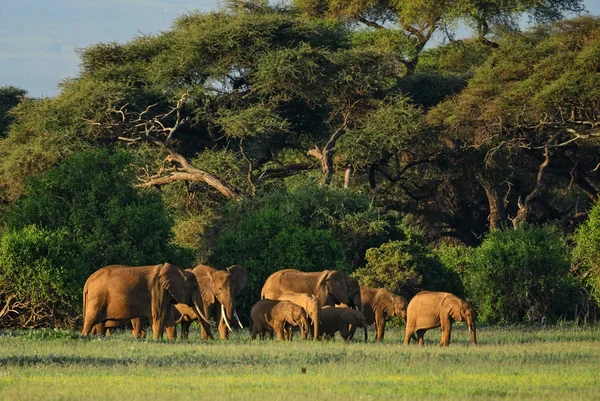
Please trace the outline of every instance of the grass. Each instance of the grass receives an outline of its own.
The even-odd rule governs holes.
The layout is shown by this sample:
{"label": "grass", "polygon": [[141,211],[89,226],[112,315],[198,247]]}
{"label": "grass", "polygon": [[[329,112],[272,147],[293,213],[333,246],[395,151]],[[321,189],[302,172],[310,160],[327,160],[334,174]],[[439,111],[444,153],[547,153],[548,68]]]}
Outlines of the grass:
{"label": "grass", "polygon": [[451,347],[438,348],[439,330],[427,332],[425,347],[401,346],[402,333],[397,329],[388,330],[384,343],[302,342],[251,341],[247,332],[236,333],[231,340],[201,342],[195,330],[187,342],[177,342],[134,340],[126,333],[120,333],[110,338],[82,339],[75,332],[48,330],[0,332],[0,399],[15,400],[115,399],[144,400],[155,398],[186,400],[242,400],[310,400],[448,399],[599,399],[600,391],[597,369],[600,365],[600,329],[595,327],[581,328],[574,327],[512,328],[482,327],[478,332],[479,347],[470,347],[467,329],[455,324]]}

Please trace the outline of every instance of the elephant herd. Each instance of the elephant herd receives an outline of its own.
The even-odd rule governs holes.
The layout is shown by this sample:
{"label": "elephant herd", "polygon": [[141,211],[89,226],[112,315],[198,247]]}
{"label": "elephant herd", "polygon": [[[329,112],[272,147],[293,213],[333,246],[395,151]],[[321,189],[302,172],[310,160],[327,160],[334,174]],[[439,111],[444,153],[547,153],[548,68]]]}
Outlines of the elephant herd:
{"label": "elephant herd", "polygon": [[[375,324],[377,342],[383,340],[387,317],[398,316],[406,321],[405,345],[413,339],[423,346],[423,335],[429,329],[442,327],[441,345],[449,345],[453,320],[465,322],[471,332],[472,343],[476,344],[475,318],[471,304],[450,293],[422,291],[410,301],[385,289],[361,287],[356,279],[336,270],[327,270],[320,272],[304,272],[292,269],[285,269],[274,273],[265,280],[261,293],[261,299],[251,308],[252,338],[276,335],[278,340],[292,340],[294,327],[298,328],[303,340],[312,335],[315,339],[332,338],[338,330],[344,341],[352,339],[357,328],[364,329],[364,342],[368,340],[368,326]],[[93,273],[85,283],[83,294],[83,335],[109,335],[112,328],[131,323],[134,337],[143,337],[142,317],[151,321],[154,340],[162,338],[165,331],[169,340],[177,338],[176,326],[181,325],[181,338],[187,338],[191,321],[198,320],[202,339],[213,339],[209,322],[212,318],[217,324],[220,338],[227,339],[234,318],[243,329],[235,307],[235,297],[247,286],[249,275],[245,268],[236,264],[222,271],[203,265],[186,270],[168,263],[158,265],[135,267],[116,265],[106,266]]]}

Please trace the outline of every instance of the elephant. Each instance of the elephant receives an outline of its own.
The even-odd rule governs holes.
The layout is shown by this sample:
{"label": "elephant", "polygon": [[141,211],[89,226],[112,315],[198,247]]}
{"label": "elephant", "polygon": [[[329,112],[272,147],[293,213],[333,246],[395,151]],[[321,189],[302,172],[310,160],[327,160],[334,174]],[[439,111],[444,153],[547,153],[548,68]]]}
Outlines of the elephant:
{"label": "elephant", "polygon": [[302,307],[310,320],[308,325],[312,324],[314,339],[318,339],[320,320],[321,304],[315,296],[311,294],[290,292],[292,291],[286,291],[279,296],[279,300],[285,300],[290,301],[295,304]]}
{"label": "elephant", "polygon": [[361,288],[356,278],[348,276],[346,276],[346,280],[348,288],[348,299],[347,306],[355,309],[361,311],[362,309],[362,297]]}
{"label": "elephant", "polygon": [[312,294],[318,299],[322,306],[340,304],[345,304],[360,309],[361,305],[360,296],[360,288],[357,281],[336,270],[327,270],[320,272],[303,272],[293,269],[286,269],[271,274],[267,279],[261,291],[261,299],[279,299],[282,293],[287,291]]}
{"label": "elephant", "polygon": [[448,346],[450,342],[452,325],[454,320],[460,321],[464,321],[471,333],[471,340],[473,345],[477,345],[476,338],[475,315],[473,307],[470,303],[465,301],[451,293],[443,292],[439,292],[421,291],[412,298],[407,308],[407,322],[404,342],[405,346],[409,344],[415,333],[420,346],[423,346],[423,337],[425,332],[430,329],[436,328],[441,326],[442,333],[440,346]]}
{"label": "elephant", "polygon": [[383,288],[377,288],[361,287],[361,298],[363,307],[362,311],[369,326],[375,323],[376,331],[376,341],[382,341],[384,337],[386,318],[389,316],[399,316],[406,321],[407,309],[408,302],[404,297],[394,294]]}
{"label": "elephant", "polygon": [[[196,277],[202,296],[203,311],[208,318],[213,317],[218,324],[218,328],[221,339],[228,339],[228,331],[232,330],[230,323],[234,317],[241,328],[243,328],[235,308],[235,297],[246,287],[249,277],[246,269],[239,265],[233,265],[224,270],[218,270],[206,265],[198,265],[191,271]],[[188,337],[189,327],[192,321],[198,318],[190,306],[183,304],[178,304],[174,306],[182,316],[178,320],[181,324],[181,335],[184,339]],[[214,339],[209,325],[200,321],[201,339]]]}
{"label": "elephant", "polygon": [[344,341],[351,340],[357,327],[362,327],[364,330],[364,341],[367,342],[368,338],[368,325],[362,312],[357,310],[345,307],[334,307],[328,306],[322,308],[321,315],[321,330],[320,334],[324,337],[333,337],[336,331],[340,331],[341,336]]}
{"label": "elephant", "polygon": [[98,335],[111,336],[111,330],[117,328],[125,328],[130,322],[132,327],[132,334],[133,338],[145,338],[146,334],[145,330],[142,327],[142,323],[141,318],[136,318],[129,320],[107,320],[103,323],[99,323],[94,326],[93,327],[89,334],[92,335]]}
{"label": "elephant", "polygon": [[170,311],[170,305],[174,303],[184,303],[194,307],[195,312],[202,320],[207,321],[201,310],[202,297],[195,275],[167,262],[159,265],[135,267],[119,265],[112,265],[101,268],[92,274],[87,280],[84,286],[83,297],[83,312],[84,322],[81,336],[88,336],[94,326],[100,323],[102,328],[106,320],[115,320],[119,321],[137,318],[146,317],[151,321],[154,339],[162,338],[166,326],[174,315]]}
{"label": "elephant", "polygon": [[303,341],[307,338],[309,327],[306,313],[303,308],[289,301],[277,300],[260,300],[251,308],[251,318],[253,322],[252,335],[252,339],[255,339],[258,334],[263,340],[268,332],[271,339],[275,331],[278,340],[292,340],[291,328],[286,326],[290,325],[293,327],[299,325]]}

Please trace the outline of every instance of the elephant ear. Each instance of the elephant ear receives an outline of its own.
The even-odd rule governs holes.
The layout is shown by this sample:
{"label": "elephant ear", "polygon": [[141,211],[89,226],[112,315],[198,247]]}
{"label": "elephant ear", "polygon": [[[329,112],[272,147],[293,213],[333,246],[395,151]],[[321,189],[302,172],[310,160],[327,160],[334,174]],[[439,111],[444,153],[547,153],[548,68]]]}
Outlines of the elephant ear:
{"label": "elephant ear", "polygon": [[172,296],[177,303],[185,303],[186,285],[182,269],[177,266],[167,263],[165,263],[159,273],[159,282],[160,286]]}
{"label": "elephant ear", "polygon": [[457,298],[453,296],[446,296],[443,301],[442,305],[444,310],[456,321],[464,321],[461,313],[461,301]]}
{"label": "elephant ear", "polygon": [[243,266],[239,265],[232,265],[226,269],[231,275],[231,279],[233,294],[237,296],[246,286],[249,279],[249,275],[247,271]]}
{"label": "elephant ear", "polygon": [[216,301],[214,293],[212,289],[213,281],[212,275],[209,272],[200,270],[201,271],[194,271],[200,290],[202,298],[206,303],[212,304]]}

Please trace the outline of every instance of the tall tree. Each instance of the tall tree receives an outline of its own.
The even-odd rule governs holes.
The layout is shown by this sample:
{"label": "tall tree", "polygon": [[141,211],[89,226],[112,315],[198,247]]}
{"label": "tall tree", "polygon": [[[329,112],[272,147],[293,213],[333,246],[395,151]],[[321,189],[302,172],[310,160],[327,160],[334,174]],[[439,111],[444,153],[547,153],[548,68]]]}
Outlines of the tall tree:
{"label": "tall tree", "polygon": [[462,22],[474,28],[480,41],[496,46],[487,37],[496,27],[496,32],[503,29],[517,27],[519,19],[523,13],[528,13],[533,20],[540,22],[554,21],[562,18],[565,12],[580,12],[584,9],[582,0],[462,0],[458,1],[420,0],[353,0],[349,1],[331,0],[295,0],[294,3],[309,16],[324,16],[360,24],[373,29],[370,36],[372,41],[384,46],[394,48],[406,70],[406,74],[410,75],[415,72],[420,54],[436,32],[442,29],[448,34]]}

